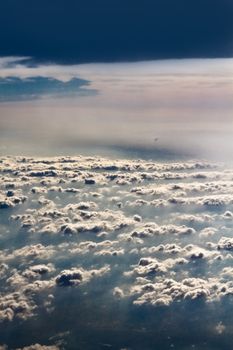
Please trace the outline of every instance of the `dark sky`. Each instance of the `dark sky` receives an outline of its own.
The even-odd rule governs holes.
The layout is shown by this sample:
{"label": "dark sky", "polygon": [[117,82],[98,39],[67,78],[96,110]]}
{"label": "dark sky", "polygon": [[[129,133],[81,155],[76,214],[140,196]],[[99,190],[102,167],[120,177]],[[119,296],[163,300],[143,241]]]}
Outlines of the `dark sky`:
{"label": "dark sky", "polygon": [[0,0],[0,55],[30,55],[39,60],[66,62],[89,62],[130,61],[164,58],[229,57],[233,56],[233,0],[82,0]]}

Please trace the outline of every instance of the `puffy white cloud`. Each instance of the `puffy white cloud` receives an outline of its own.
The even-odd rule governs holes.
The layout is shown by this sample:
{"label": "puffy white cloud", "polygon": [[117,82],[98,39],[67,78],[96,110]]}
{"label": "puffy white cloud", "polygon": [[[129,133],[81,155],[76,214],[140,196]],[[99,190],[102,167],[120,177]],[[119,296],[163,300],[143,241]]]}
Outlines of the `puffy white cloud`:
{"label": "puffy white cloud", "polygon": [[108,293],[119,302],[123,299],[138,305],[168,306],[175,302],[200,299],[206,302],[218,301],[233,293],[231,255],[233,243],[231,237],[231,224],[233,208],[233,190],[231,169],[225,172],[218,165],[205,162],[160,163],[149,161],[76,156],[71,157],[36,158],[30,157],[1,157],[0,162],[0,192],[1,203],[9,203],[2,210],[7,219],[0,222],[2,243],[12,239],[10,245],[4,244],[4,248],[0,250],[0,277],[2,285],[6,286],[0,297],[0,319],[6,321],[31,318],[42,308],[46,311],[58,307],[55,295],[74,291],[69,286],[79,286],[80,294],[97,286],[103,289],[103,294]]}
{"label": "puffy white cloud", "polygon": [[186,300],[193,300],[201,298],[205,300],[210,301],[217,300],[221,295],[232,294],[233,290],[232,285],[228,285],[221,283],[218,279],[214,278],[207,279],[195,278],[186,278],[180,281],[177,281],[173,279],[167,279],[161,280],[156,283],[149,283],[139,284],[132,287],[130,291],[130,295],[136,296],[134,303],[138,305],[146,304],[150,304],[154,306],[168,306],[172,303],[177,301]]}
{"label": "puffy white cloud", "polygon": [[25,319],[33,315],[33,310],[35,307],[26,296],[18,292],[14,292],[0,297],[0,321],[4,321],[6,320],[11,321],[16,317],[20,318]]}
{"label": "puffy white cloud", "polygon": [[110,267],[106,266],[105,267],[98,269],[89,270],[85,270],[81,268],[73,268],[69,270],[62,270],[58,276],[57,275],[55,280],[57,285],[60,286],[67,287],[65,286],[79,285],[80,283],[84,283],[88,281],[90,281],[90,279],[95,278],[102,276],[106,273],[109,272],[109,268]]}
{"label": "puffy white cloud", "polygon": [[188,227],[184,225],[180,226],[172,225],[164,225],[160,226],[155,223],[148,223],[143,226],[132,232],[131,235],[133,237],[137,237],[142,238],[159,235],[164,235],[168,234],[177,235],[186,235],[195,234],[195,229]]}
{"label": "puffy white cloud", "polygon": [[183,264],[187,263],[187,260],[181,258],[173,259],[168,259],[161,261],[156,260],[158,259],[147,257],[148,258],[145,257],[140,259],[137,266],[133,269],[133,273],[140,276],[147,276],[154,274],[163,274],[167,272],[168,270],[173,268],[177,264]]}
{"label": "puffy white cloud", "polygon": [[30,345],[22,348],[18,348],[15,350],[59,350],[60,348],[59,346],[55,345],[41,345],[37,343],[37,344]]}
{"label": "puffy white cloud", "polygon": [[221,237],[221,238],[218,243],[218,249],[223,250],[229,250],[229,251],[233,250],[233,238],[229,237]]}

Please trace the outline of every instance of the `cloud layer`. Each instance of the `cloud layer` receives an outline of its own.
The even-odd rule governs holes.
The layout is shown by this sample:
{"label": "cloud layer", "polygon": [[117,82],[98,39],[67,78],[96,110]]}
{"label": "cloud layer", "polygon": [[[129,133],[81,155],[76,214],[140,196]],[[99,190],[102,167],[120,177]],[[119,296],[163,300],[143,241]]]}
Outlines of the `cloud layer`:
{"label": "cloud layer", "polygon": [[129,63],[101,64],[77,64],[71,65],[36,63],[25,57],[0,57],[0,64],[0,135],[2,140],[0,154],[30,154],[35,155],[80,154],[91,154],[94,149],[106,156],[114,152],[121,155],[127,152],[127,158],[133,155],[137,157],[154,157],[180,159],[185,156],[226,159],[231,157],[232,149],[231,135],[232,131],[231,117],[233,108],[232,101],[232,59],[192,60],[176,60]]}
{"label": "cloud layer", "polygon": [[[220,164],[198,161],[163,163],[140,160],[114,160],[98,157],[64,157],[50,158],[8,157],[0,158],[0,181],[1,197],[0,202],[1,226],[0,277],[1,281],[0,318],[2,325],[18,325],[30,321],[33,325],[40,318],[51,318],[55,321],[64,314],[63,304],[75,311],[86,306],[86,318],[91,311],[91,305],[96,302],[95,307],[98,313],[104,305],[110,311],[113,305],[135,311],[147,307],[152,312],[166,312],[180,306],[186,308],[198,303],[204,308],[212,307],[217,311],[221,304],[230,302],[233,291],[232,274],[232,258],[233,244],[231,234],[233,215],[233,193],[232,182],[233,170]],[[34,349],[66,348],[65,341],[71,342],[70,336],[48,335],[41,338],[30,337],[19,342],[13,339],[8,343],[1,337],[1,342],[13,348]],[[213,325],[212,332],[217,330],[219,321]],[[131,314],[129,310],[130,322],[136,322]],[[61,326],[60,332],[68,330]],[[31,345],[41,343],[46,345]]]}

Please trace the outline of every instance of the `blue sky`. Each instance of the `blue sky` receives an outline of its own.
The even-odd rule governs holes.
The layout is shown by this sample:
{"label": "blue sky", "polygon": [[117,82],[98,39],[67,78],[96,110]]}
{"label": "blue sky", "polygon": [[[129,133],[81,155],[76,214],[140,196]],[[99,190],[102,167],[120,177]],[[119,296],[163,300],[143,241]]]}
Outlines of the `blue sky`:
{"label": "blue sky", "polygon": [[173,58],[231,57],[233,53],[232,41],[233,33],[233,4],[231,0],[114,0],[68,0],[33,0],[9,0],[0,2],[0,48],[1,55],[20,55],[33,56],[36,60],[80,63],[91,62],[135,61],[156,59]]}

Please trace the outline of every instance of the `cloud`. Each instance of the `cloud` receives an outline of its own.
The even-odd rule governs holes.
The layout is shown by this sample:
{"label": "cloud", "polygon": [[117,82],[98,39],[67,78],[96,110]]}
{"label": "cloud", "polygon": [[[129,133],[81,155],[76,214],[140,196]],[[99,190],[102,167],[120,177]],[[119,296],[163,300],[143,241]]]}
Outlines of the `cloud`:
{"label": "cloud", "polygon": [[230,252],[233,248],[233,239],[230,237],[221,237],[221,238],[218,243],[218,249],[229,250]]}
{"label": "cloud", "polygon": [[46,345],[35,344],[21,348],[17,348],[16,350],[59,350],[60,348],[59,346],[53,345]]}
{"label": "cloud", "polygon": [[34,77],[22,79],[15,77],[11,77],[7,78],[0,78],[0,102],[14,101],[33,100],[52,97],[61,98],[73,96],[87,96],[94,95],[98,92],[95,90],[87,87],[91,84],[86,80],[73,78],[67,82],[63,82],[59,80],[51,78],[39,77]]}
{"label": "cloud", "polygon": [[[12,201],[13,206],[1,210],[0,226],[1,230],[0,273],[1,286],[0,307],[0,320],[12,327],[27,320],[35,324],[42,317],[52,319],[55,314],[62,331],[66,331],[60,317],[66,320],[62,304],[68,305],[74,313],[85,310],[85,324],[94,306],[97,314],[103,306],[108,313],[117,306],[128,312],[127,320],[131,323],[135,308],[145,305],[149,313],[152,307],[168,308],[171,313],[177,305],[184,309],[198,302],[204,309],[210,302],[217,308],[228,302],[233,293],[232,272],[232,253],[231,223],[233,209],[232,169],[215,163],[191,161],[161,163],[152,161],[79,156],[75,157],[20,157],[9,156],[0,158],[0,190],[2,201]],[[51,344],[49,339],[39,340],[32,337],[29,343]],[[84,183],[86,178],[96,180],[91,186]],[[14,198],[27,198],[15,204]],[[0,342],[5,342],[0,334]],[[140,313],[145,311],[143,306]]]}
{"label": "cloud", "polygon": [[[107,154],[111,153],[144,156],[155,159],[185,157],[191,156],[197,158],[210,156],[214,159],[227,159],[231,152],[231,132],[232,99],[229,93],[232,84],[231,71],[232,59],[208,60],[174,60],[130,63],[100,64],[63,64],[21,60],[17,56],[14,63],[11,56],[8,61],[4,58],[5,63],[0,67],[1,117],[0,127],[3,144],[0,149],[1,153],[5,153],[7,147],[10,154],[17,154],[19,150],[21,154],[45,154],[49,151],[52,156],[60,152],[74,154],[80,152],[91,153],[98,146],[98,153]],[[119,182],[127,183],[126,179],[118,178]],[[219,123],[220,110],[223,122]],[[200,172],[196,176],[206,176]],[[46,117],[53,114],[53,118]],[[124,122],[124,128],[120,127]],[[175,84],[176,90],[172,89]]]}
{"label": "cloud", "polygon": [[79,285],[80,283],[84,283],[90,281],[90,279],[95,278],[102,276],[106,273],[110,271],[108,266],[102,268],[93,270],[87,270],[75,268],[73,268],[69,270],[65,270],[60,273],[56,278],[56,284],[63,287],[75,285]]}
{"label": "cloud", "polygon": [[138,263],[138,266],[133,269],[133,272],[140,276],[144,276],[156,274],[161,274],[165,273],[170,269],[171,269],[177,264],[185,264],[187,261],[184,259],[168,259],[161,262],[156,259],[152,258],[141,258]]}
{"label": "cloud", "polygon": [[141,285],[137,285],[131,289],[130,294],[138,296],[134,302],[137,305],[149,304],[155,306],[169,306],[171,303],[184,300],[192,300],[201,299],[209,301],[217,300],[221,295],[228,294],[232,294],[232,286],[228,286],[214,278],[205,280],[200,278],[186,278],[179,282],[172,279],[166,279],[159,281],[155,284],[151,283],[145,283]]}
{"label": "cloud", "polygon": [[30,302],[26,296],[16,292],[15,293],[11,293],[0,297],[0,322],[7,320],[7,321],[11,321],[16,317],[20,318],[25,319],[32,316],[33,314],[33,310],[35,306],[32,304]]}
{"label": "cloud", "polygon": [[131,235],[133,237],[137,237],[142,238],[154,236],[159,235],[164,235],[168,234],[177,235],[195,234],[196,231],[192,228],[188,227],[184,225],[183,226],[169,225],[158,226],[157,224],[153,223],[148,223],[143,227],[139,228],[139,229],[132,232]]}

